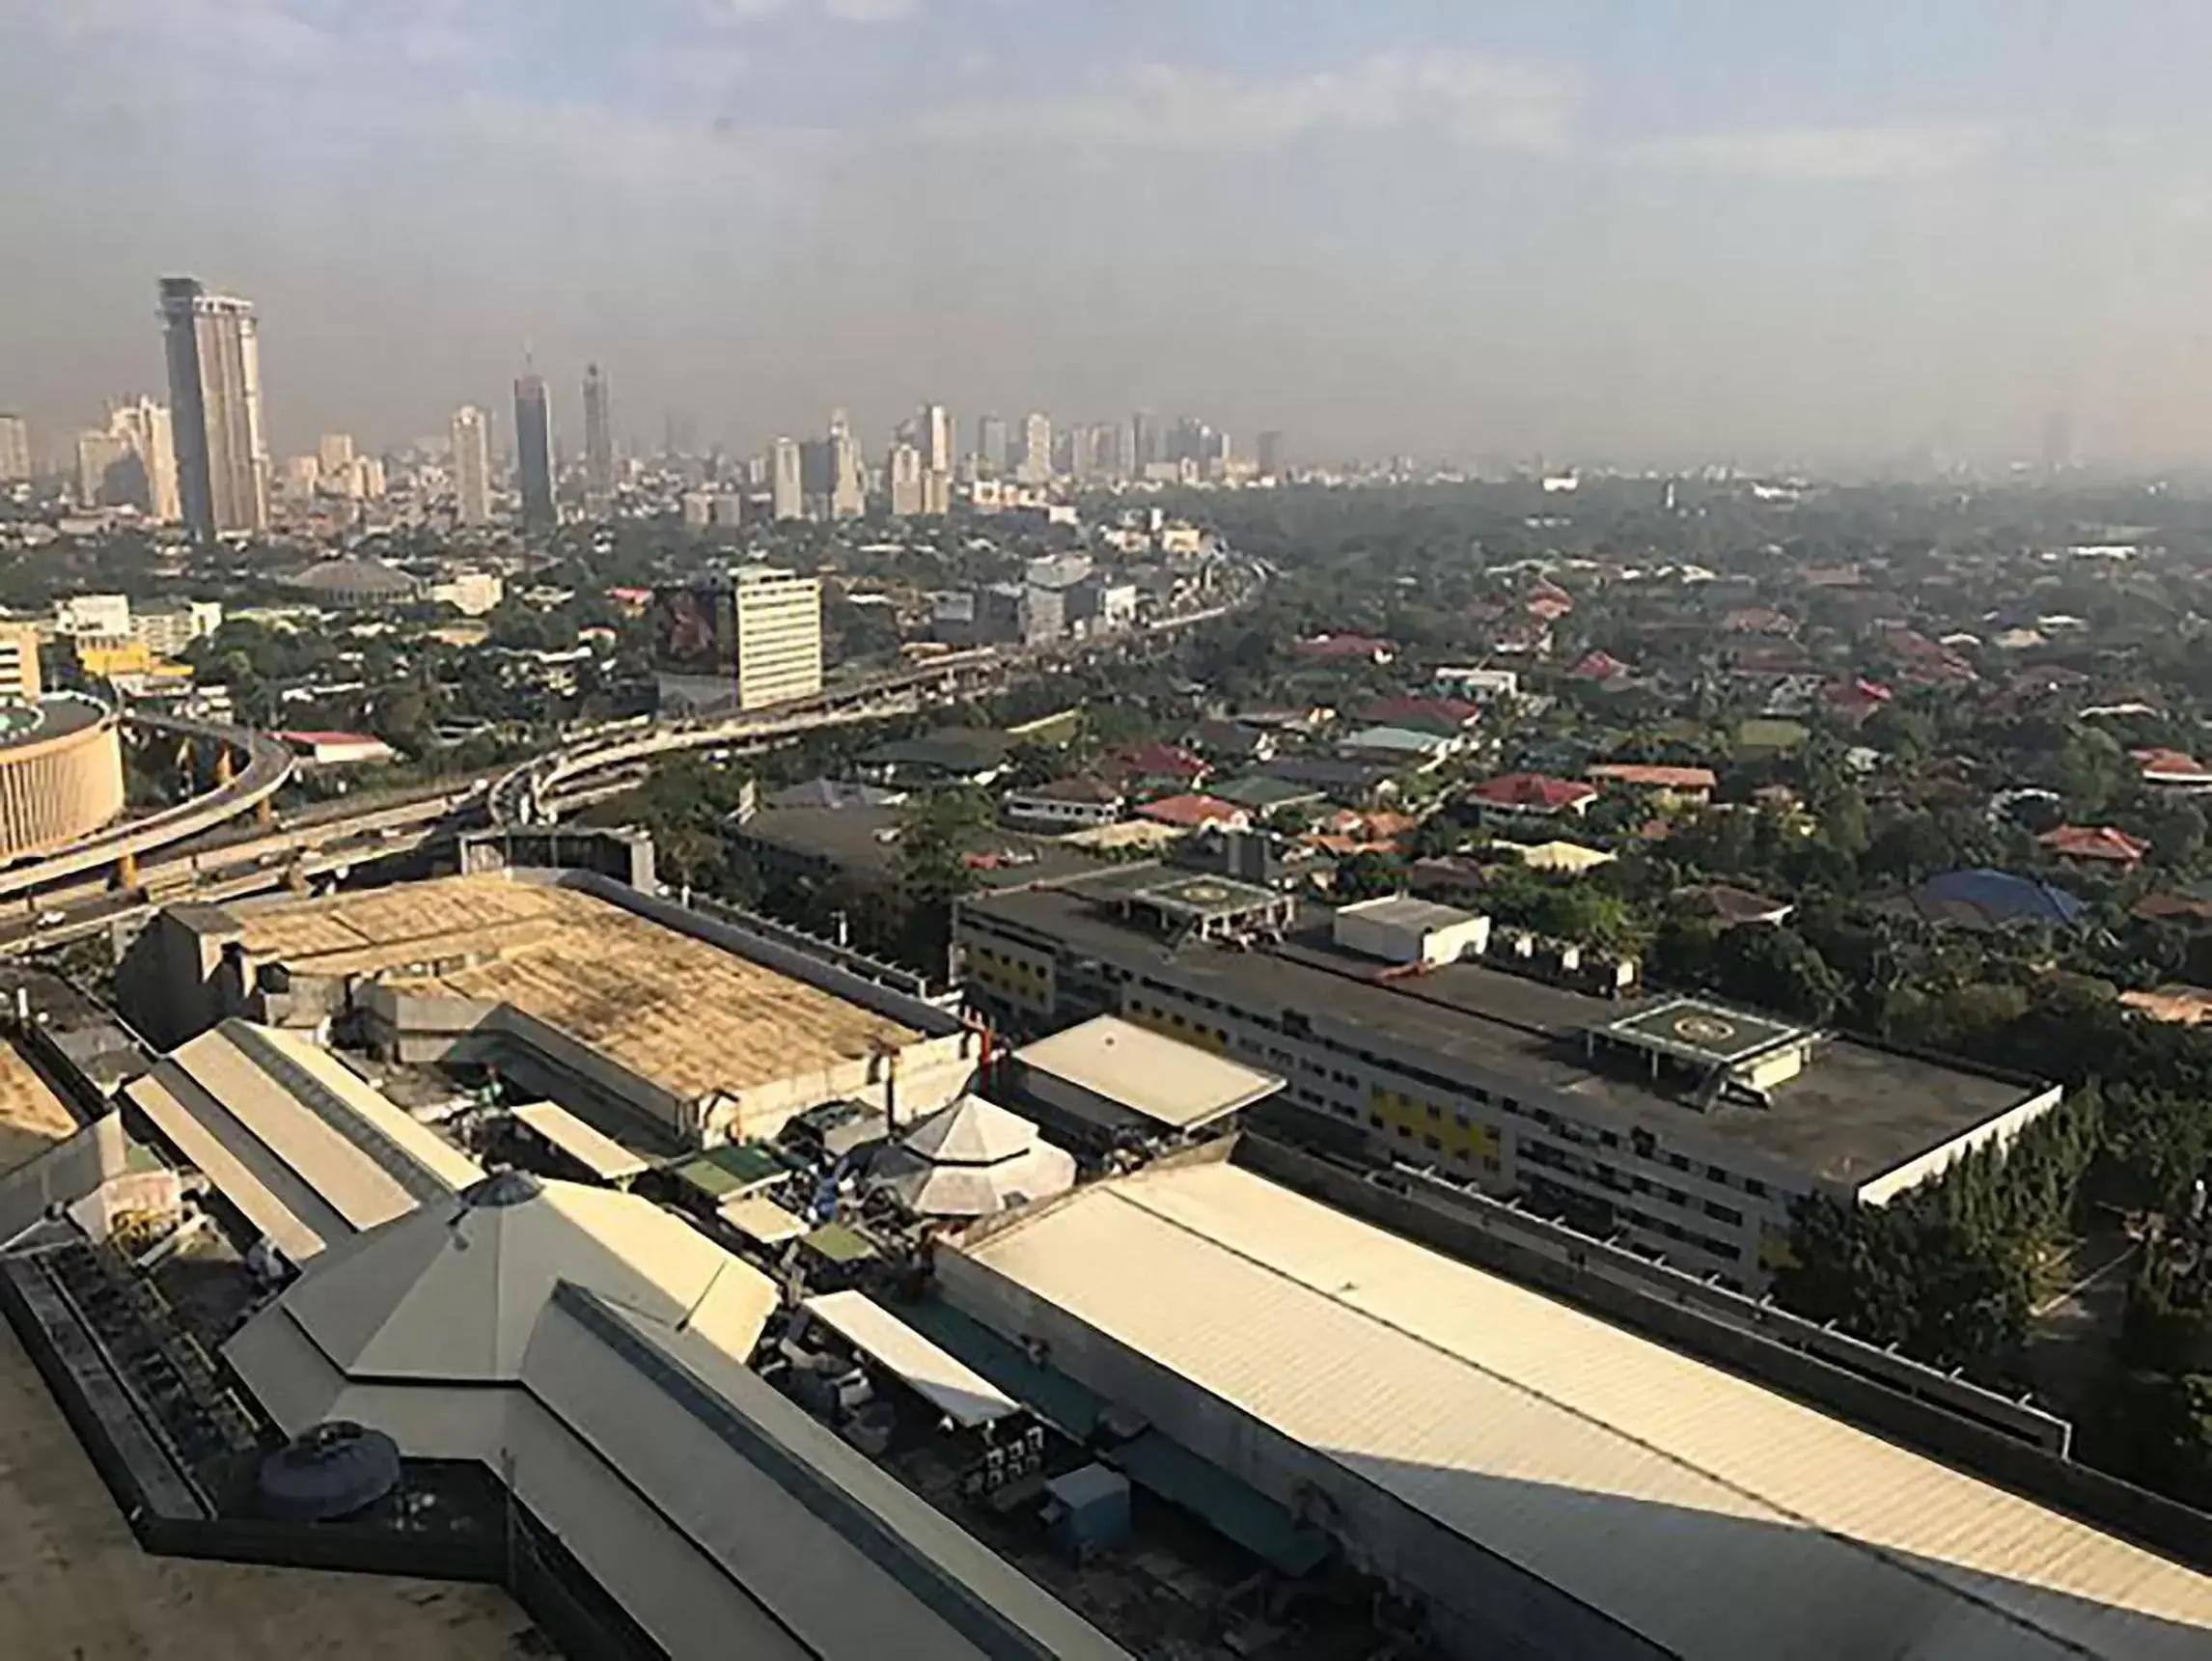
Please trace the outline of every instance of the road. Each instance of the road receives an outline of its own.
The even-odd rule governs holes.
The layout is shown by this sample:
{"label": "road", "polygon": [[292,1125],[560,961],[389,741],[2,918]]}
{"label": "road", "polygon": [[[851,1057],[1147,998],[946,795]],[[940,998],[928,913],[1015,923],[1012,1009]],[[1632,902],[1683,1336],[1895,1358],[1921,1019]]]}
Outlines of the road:
{"label": "road", "polygon": [[[170,810],[118,826],[60,854],[0,872],[0,957],[65,945],[185,898],[215,902],[318,877],[343,875],[355,864],[409,852],[468,825],[542,823],[607,794],[606,786],[665,754],[699,748],[756,748],[831,727],[890,719],[1003,685],[1018,677],[1124,651],[1128,636],[1025,650],[954,654],[954,659],[827,689],[815,700],[729,717],[670,726],[642,718],[598,730],[503,773],[365,801],[326,803],[298,811],[280,828],[254,832],[236,823],[292,778],[294,763],[289,750],[264,734],[133,710],[125,718],[142,727],[227,745],[249,759],[246,769],[227,785]],[[1248,604],[1263,577],[1255,568],[1233,599],[1151,623],[1145,632],[1159,636],[1211,622]],[[138,881],[126,891],[112,887],[112,873],[126,852],[138,860]]]}

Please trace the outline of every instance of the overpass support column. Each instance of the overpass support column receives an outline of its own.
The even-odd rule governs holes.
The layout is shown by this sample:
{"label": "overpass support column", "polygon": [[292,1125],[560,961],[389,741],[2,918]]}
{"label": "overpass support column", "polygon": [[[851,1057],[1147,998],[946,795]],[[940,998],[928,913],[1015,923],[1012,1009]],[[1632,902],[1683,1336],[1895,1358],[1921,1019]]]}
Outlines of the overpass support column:
{"label": "overpass support column", "polygon": [[272,798],[264,796],[256,804],[255,817],[258,825],[265,828],[273,826],[275,822],[275,816]]}
{"label": "overpass support column", "polygon": [[124,891],[135,889],[139,884],[138,863],[134,852],[126,850],[118,858],[115,870],[116,888]]}

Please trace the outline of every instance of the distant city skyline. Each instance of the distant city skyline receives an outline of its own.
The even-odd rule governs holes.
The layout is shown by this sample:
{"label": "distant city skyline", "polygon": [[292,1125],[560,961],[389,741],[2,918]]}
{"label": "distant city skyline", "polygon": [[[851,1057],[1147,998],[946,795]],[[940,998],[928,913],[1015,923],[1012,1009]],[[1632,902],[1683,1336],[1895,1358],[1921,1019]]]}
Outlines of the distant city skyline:
{"label": "distant city skyline", "polygon": [[1916,452],[2034,459],[2058,409],[2084,462],[2212,458],[2212,339],[2199,295],[2212,246],[2201,71],[2212,57],[2212,12],[2160,0],[2115,8],[2022,8],[2002,0],[1773,11],[1689,0],[1659,13],[1424,0],[1258,9],[1245,0],[716,0],[643,7],[402,0],[366,10],[305,0],[106,0],[98,5],[0,7],[0,150],[12,170],[10,306],[0,311],[0,409],[28,416],[49,452],[163,375],[142,323],[149,274],[182,270],[256,301],[264,336],[271,448],[298,455],[329,429],[385,447],[441,428],[454,407],[497,402],[527,343],[566,406],[593,360],[620,385],[623,436],[650,439],[667,409],[694,417],[701,438],[751,453],[827,403],[843,403],[871,448],[920,402],[1098,423],[1140,407],[1204,409],[1233,435],[1284,428],[1304,456],[1846,462]]}

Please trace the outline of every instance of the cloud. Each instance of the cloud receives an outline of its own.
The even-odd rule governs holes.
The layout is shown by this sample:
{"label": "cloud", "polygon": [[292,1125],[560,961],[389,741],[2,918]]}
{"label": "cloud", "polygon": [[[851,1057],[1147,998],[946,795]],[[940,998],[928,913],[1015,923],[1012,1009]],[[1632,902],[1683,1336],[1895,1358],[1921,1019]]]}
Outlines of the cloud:
{"label": "cloud", "polygon": [[1956,173],[1978,165],[1996,152],[2005,136],[1998,126],[1973,123],[1823,128],[1780,128],[1662,137],[1633,142],[1615,152],[1628,164],[1670,171],[1807,183],[1922,180]]}
{"label": "cloud", "polygon": [[1065,97],[950,106],[924,118],[924,132],[946,139],[1015,139],[1176,150],[1267,150],[1314,133],[1378,131],[1424,125],[1474,142],[1519,150],[1547,151],[1564,148],[1571,137],[1576,90],[1567,78],[1537,67],[1466,52],[1378,53],[1347,68],[1270,80],[1249,79],[1202,69],[1155,63],[1115,72]]}

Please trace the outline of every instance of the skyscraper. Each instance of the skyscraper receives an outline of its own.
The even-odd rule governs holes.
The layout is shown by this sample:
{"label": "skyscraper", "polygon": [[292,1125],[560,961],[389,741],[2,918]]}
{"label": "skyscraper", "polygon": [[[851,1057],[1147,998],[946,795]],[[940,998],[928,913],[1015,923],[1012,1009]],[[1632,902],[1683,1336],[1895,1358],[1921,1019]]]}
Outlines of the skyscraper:
{"label": "skyscraper", "polygon": [[844,410],[839,409],[832,413],[828,434],[829,510],[831,518],[859,518],[866,511],[866,484],[863,460]]}
{"label": "skyscraper", "polygon": [[123,441],[134,461],[136,477],[130,487],[131,500],[157,522],[175,523],[182,516],[171,414],[169,408],[143,396],[116,406],[111,414],[110,432]]}
{"label": "skyscraper", "polygon": [[816,696],[822,688],[821,579],[765,568],[748,568],[734,579],[731,600],[734,616],[735,675],[738,708],[747,709]]}
{"label": "skyscraper", "polygon": [[770,462],[771,512],[777,521],[794,520],[803,517],[805,485],[801,449],[797,442],[787,436],[779,436],[773,441]]}
{"label": "skyscraper", "polygon": [[552,429],[549,393],[544,378],[530,371],[514,381],[515,438],[522,522],[526,530],[550,530],[557,524],[554,491]]}
{"label": "skyscraper", "polygon": [[948,407],[930,402],[923,406],[920,413],[918,442],[925,470],[950,473],[954,465],[955,439],[954,420]]}
{"label": "skyscraper", "polygon": [[1049,482],[1053,476],[1053,429],[1049,417],[1041,412],[1033,412],[1024,419],[1022,433],[1021,457],[1016,475],[1025,483],[1040,484]]}
{"label": "skyscraper", "polygon": [[256,316],[249,301],[208,293],[195,278],[170,276],[159,283],[181,517],[197,539],[208,542],[225,534],[258,534],[267,528],[269,465],[263,435]]}
{"label": "skyscraper", "polygon": [[1131,471],[1141,479],[1147,467],[1162,459],[1158,424],[1154,413],[1147,408],[1136,411],[1130,425],[1132,451],[1130,461]]}
{"label": "skyscraper", "polygon": [[345,474],[352,468],[356,456],[356,450],[353,435],[346,433],[325,433],[320,435],[318,448],[318,468],[321,475],[327,477]]}
{"label": "skyscraper", "polygon": [[615,481],[615,459],[609,385],[598,365],[588,364],[583,383],[586,484],[589,492],[601,498],[612,494]]}
{"label": "skyscraper", "polygon": [[889,455],[886,465],[886,491],[889,512],[896,517],[914,517],[924,512],[924,484],[926,472],[922,451],[912,444],[900,443],[894,446]]}
{"label": "skyscraper", "polygon": [[458,524],[472,526],[486,524],[490,516],[490,468],[488,424],[484,411],[474,406],[465,406],[455,413],[451,424],[452,462]]}
{"label": "skyscraper", "polygon": [[978,458],[983,472],[988,476],[1002,477],[1008,472],[1009,457],[1009,430],[1006,422],[996,414],[986,414],[980,418],[978,425]]}
{"label": "skyscraper", "polygon": [[30,480],[34,474],[28,425],[23,417],[14,414],[0,414],[0,484]]}
{"label": "skyscraper", "polygon": [[76,501],[83,507],[120,506],[129,491],[119,477],[130,454],[123,438],[108,430],[93,429],[80,433],[76,442]]}
{"label": "skyscraper", "polygon": [[1270,429],[1259,432],[1257,442],[1257,463],[1258,473],[1264,477],[1279,477],[1282,473],[1285,459],[1284,433],[1277,429]]}

